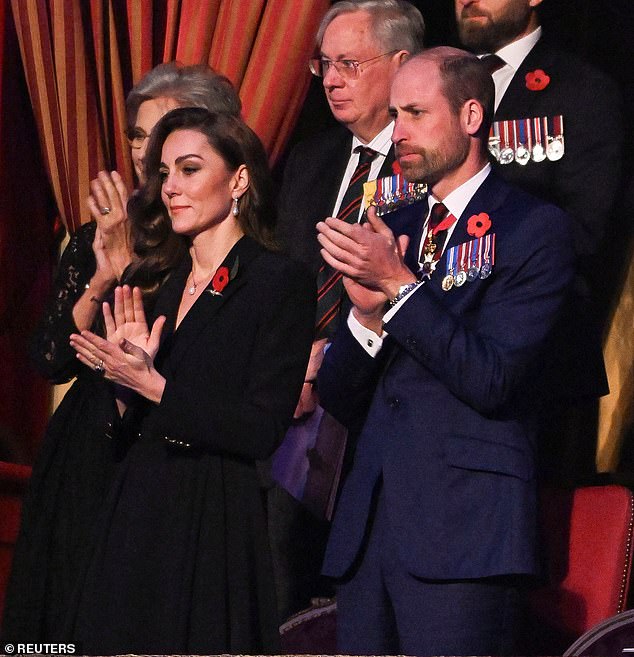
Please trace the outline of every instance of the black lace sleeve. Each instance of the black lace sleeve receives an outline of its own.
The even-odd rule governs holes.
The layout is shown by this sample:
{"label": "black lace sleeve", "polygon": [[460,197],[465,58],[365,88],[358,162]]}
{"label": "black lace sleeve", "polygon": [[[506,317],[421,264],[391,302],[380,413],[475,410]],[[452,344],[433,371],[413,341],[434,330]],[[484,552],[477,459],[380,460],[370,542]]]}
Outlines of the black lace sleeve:
{"label": "black lace sleeve", "polygon": [[[96,269],[96,263],[92,247],[96,228],[96,224],[92,222],[83,225],[75,232],[63,253],[58,268],[52,293],[43,316],[33,337],[31,345],[31,358],[35,366],[42,375],[54,383],[63,383],[75,377],[82,366],[75,357],[75,353],[68,343],[70,334],[77,331],[72,314],[74,305],[84,292],[86,284],[90,281]],[[101,322],[101,313],[94,323]]]}

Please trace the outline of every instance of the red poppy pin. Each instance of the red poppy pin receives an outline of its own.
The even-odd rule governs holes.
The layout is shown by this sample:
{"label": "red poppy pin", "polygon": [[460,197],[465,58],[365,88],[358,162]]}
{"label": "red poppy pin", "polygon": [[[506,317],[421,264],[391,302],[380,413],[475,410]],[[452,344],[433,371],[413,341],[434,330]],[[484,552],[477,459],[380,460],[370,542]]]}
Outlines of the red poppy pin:
{"label": "red poppy pin", "polygon": [[525,77],[526,85],[527,88],[532,91],[541,91],[545,89],[550,82],[550,78],[542,69],[537,69],[527,73]]}
{"label": "red poppy pin", "polygon": [[234,279],[237,273],[239,264],[239,258],[237,257],[231,269],[224,265],[219,267],[216,271],[211,282],[211,288],[207,291],[214,296],[222,296],[222,292],[230,281]]}
{"label": "red poppy pin", "polygon": [[402,170],[400,164],[398,160],[394,160],[392,164],[392,170],[394,175],[398,175],[402,173]]}
{"label": "red poppy pin", "polygon": [[467,222],[467,230],[468,234],[478,238],[482,237],[488,231],[491,226],[491,221],[487,213],[479,213],[481,214],[471,216]]}

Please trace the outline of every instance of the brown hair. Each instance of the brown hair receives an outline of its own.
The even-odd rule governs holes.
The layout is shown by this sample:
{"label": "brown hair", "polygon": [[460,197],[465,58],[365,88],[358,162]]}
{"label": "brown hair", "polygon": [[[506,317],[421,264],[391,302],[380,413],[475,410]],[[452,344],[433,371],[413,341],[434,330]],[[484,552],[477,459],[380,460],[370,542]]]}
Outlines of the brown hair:
{"label": "brown hair", "polygon": [[161,198],[162,178],[159,172],[163,145],[169,134],[180,129],[188,129],[197,131],[204,135],[213,149],[224,161],[228,169],[234,171],[243,163],[249,172],[249,186],[240,199],[240,210],[238,221],[244,233],[269,249],[277,249],[274,233],[276,219],[271,177],[265,152],[259,138],[240,118],[224,113],[211,113],[204,109],[188,107],[175,109],[167,113],[157,124],[152,132],[145,160],[147,181],[129,202],[128,213],[132,223],[136,253],[141,259],[136,275],[145,270],[150,278],[159,278],[179,261],[186,244],[185,238],[172,232],[169,216]]}
{"label": "brown hair", "polygon": [[463,50],[446,46],[442,46],[429,49],[416,56],[413,60],[430,61],[437,63],[443,86],[444,95],[456,115],[468,100],[474,99],[483,107],[483,122],[477,134],[484,143],[485,147],[494,113],[495,87],[491,76],[480,59],[471,53]]}

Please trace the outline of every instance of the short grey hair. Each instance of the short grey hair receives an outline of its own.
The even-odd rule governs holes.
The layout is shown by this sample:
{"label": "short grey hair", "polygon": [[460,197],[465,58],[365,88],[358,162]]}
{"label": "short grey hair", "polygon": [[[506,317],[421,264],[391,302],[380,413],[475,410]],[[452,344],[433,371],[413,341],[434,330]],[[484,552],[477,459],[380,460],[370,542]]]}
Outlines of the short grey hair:
{"label": "short grey hair", "polygon": [[182,66],[175,62],[160,64],[149,71],[129,93],[126,100],[126,111],[128,128],[134,127],[140,105],[145,101],[160,98],[171,98],[184,107],[201,107],[213,113],[226,113],[239,117],[241,110],[241,101],[231,82],[224,76],[217,73],[205,65]]}
{"label": "short grey hair", "polygon": [[363,11],[369,13],[372,20],[374,34],[377,40],[386,51],[399,50],[406,50],[412,55],[419,53],[424,47],[425,24],[421,12],[413,5],[405,0],[341,0],[333,5],[324,16],[320,24],[316,37],[317,46],[321,48],[324,34],[329,24],[339,15]]}

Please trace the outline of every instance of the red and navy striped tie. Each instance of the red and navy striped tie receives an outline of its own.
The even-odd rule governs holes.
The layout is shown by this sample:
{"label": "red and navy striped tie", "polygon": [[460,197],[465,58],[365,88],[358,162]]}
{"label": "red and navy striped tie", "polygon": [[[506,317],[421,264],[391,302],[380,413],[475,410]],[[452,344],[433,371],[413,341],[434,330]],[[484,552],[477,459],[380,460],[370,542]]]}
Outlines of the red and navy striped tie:
{"label": "red and navy striped tie", "polygon": [[[342,274],[324,262],[321,267],[317,277],[318,299],[317,303],[316,338],[326,337],[330,339],[334,333],[341,306],[344,292],[342,280]],[[363,197],[363,185],[368,179],[372,161],[378,153],[370,148],[359,146],[356,150],[359,154],[359,162],[352,176],[343,198],[337,218],[352,224],[356,222]]]}

